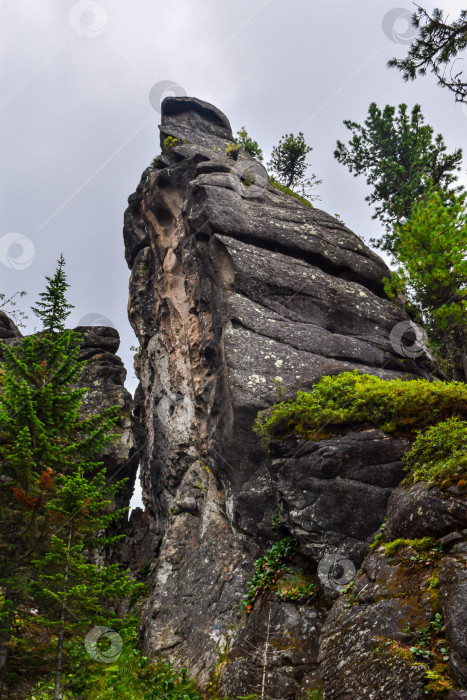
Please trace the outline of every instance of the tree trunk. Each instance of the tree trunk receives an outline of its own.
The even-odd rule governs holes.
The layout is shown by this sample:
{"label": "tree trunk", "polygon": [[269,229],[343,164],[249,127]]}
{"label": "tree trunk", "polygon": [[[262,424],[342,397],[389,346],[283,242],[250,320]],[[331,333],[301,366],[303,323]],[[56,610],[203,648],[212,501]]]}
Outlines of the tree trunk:
{"label": "tree trunk", "polygon": [[8,659],[9,645],[12,629],[12,625],[14,614],[16,607],[15,603],[18,596],[16,591],[14,585],[6,585],[4,592],[4,596],[3,607],[8,606],[8,613],[1,623],[0,638],[0,689],[3,693],[2,680],[5,672]]}
{"label": "tree trunk", "polygon": [[467,347],[465,341],[464,341],[461,348],[460,352],[462,368],[463,369],[464,377],[463,381],[467,383]]}
{"label": "tree trunk", "polygon": [[269,609],[269,613],[267,627],[267,633],[266,640],[264,648],[263,657],[263,672],[262,677],[261,696],[261,700],[264,700],[265,696],[266,679],[266,675],[268,656],[269,641],[270,631],[270,627],[271,609]]}
{"label": "tree trunk", "polygon": [[[8,645],[10,636],[11,624],[13,615],[11,606],[9,613],[2,622],[2,628],[0,631],[0,673],[1,673],[6,664],[8,655]],[[11,601],[11,591],[7,588],[4,594],[4,605]]]}
{"label": "tree trunk", "polygon": [[7,696],[7,686],[3,679],[6,677],[6,673],[4,674],[8,656],[8,644],[10,636],[11,623],[12,619],[12,614],[11,611],[7,618],[3,619],[2,626],[3,628],[0,632],[0,697]]}
{"label": "tree trunk", "polygon": [[63,653],[63,645],[65,621],[66,599],[69,568],[69,563],[72,534],[72,525],[71,523],[67,546],[67,552],[64,575],[63,594],[60,622],[60,626],[58,634],[57,648],[55,681],[54,688],[53,700],[59,700],[60,696],[61,676]]}

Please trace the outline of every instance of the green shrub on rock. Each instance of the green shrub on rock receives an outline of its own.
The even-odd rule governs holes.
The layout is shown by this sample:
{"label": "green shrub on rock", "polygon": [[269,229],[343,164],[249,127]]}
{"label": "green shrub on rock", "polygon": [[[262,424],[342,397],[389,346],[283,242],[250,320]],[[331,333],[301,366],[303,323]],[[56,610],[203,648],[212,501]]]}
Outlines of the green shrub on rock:
{"label": "green shrub on rock", "polygon": [[247,614],[250,614],[254,603],[257,597],[263,592],[269,589],[277,580],[281,573],[292,571],[286,562],[291,561],[296,549],[296,542],[290,537],[286,537],[272,545],[267,553],[255,561],[255,571],[247,586],[247,595],[243,601],[243,605]]}
{"label": "green shrub on rock", "polygon": [[410,451],[404,457],[410,480],[414,482],[421,481],[431,484],[442,484],[447,481],[460,481],[460,486],[467,486],[463,482],[467,474],[467,421],[461,420],[457,417],[453,417],[429,428],[424,432],[419,431]]}
{"label": "green shrub on rock", "polygon": [[406,381],[400,379],[386,380],[354,370],[334,376],[323,376],[310,392],[299,391],[295,399],[279,402],[268,410],[259,413],[253,427],[265,449],[271,439],[280,439],[295,434],[307,439],[320,440],[329,438],[334,434],[360,427],[377,427],[389,434],[402,434],[415,441],[405,458],[409,481],[422,481],[432,484],[440,484],[449,479],[458,480],[462,489],[467,472],[467,385],[461,382],[446,382],[421,379]]}
{"label": "green shrub on rock", "polygon": [[271,176],[268,179],[269,184],[275,188],[286,194],[295,198],[302,203],[312,208],[314,207],[311,202],[307,199],[299,194],[295,192],[290,188],[280,183]]}
{"label": "green shrub on rock", "polygon": [[323,376],[310,392],[299,391],[296,398],[276,404],[268,411],[259,413],[253,428],[265,444],[271,439],[295,433],[303,437],[317,440],[328,437],[337,427],[364,424],[380,428],[387,433],[403,432],[410,433],[427,427],[454,415],[458,415],[467,418],[467,385],[460,382],[434,382],[424,379],[405,381],[400,379],[386,380],[354,370],[334,376]]}

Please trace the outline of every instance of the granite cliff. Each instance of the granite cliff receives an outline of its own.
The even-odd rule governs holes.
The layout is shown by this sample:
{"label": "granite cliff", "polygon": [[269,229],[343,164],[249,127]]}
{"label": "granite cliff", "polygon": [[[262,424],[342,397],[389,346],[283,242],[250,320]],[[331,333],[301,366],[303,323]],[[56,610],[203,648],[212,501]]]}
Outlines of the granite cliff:
{"label": "granite cliff", "polygon": [[[132,514],[125,559],[148,570],[149,597],[143,611],[141,637],[146,654],[166,656],[174,665],[187,667],[204,693],[231,698],[257,692],[264,680],[269,698],[302,698],[306,690],[323,687],[325,698],[425,698],[427,666],[378,649],[386,643],[398,646],[408,625],[429,625],[432,614],[425,585],[434,568],[439,572],[439,593],[451,655],[452,698],[467,697],[467,645],[461,623],[465,616],[466,503],[462,493],[400,489],[407,439],[389,436],[377,429],[356,431],[320,442],[292,437],[272,444],[267,457],[251,427],[257,412],[299,389],[310,389],[321,376],[355,369],[384,379],[429,377],[430,363],[407,358],[390,339],[395,326],[409,320],[402,307],[386,298],[383,288],[387,265],[338,220],[277,190],[268,183],[261,165],[242,150],[232,153],[233,136],[227,118],[213,106],[191,97],[165,98],[160,129],[162,154],[146,169],[125,213],[124,235],[126,259],[130,269],[129,317],[141,346],[135,362],[140,384],[135,397],[135,414],[144,437],[139,452],[145,511]],[[282,601],[270,592],[259,596],[249,616],[240,607],[257,559],[286,534],[299,544],[291,568],[311,579],[330,560],[323,595],[305,604]],[[386,529],[394,537],[444,537],[445,549],[421,574],[410,570],[410,548],[393,559],[381,548],[369,553],[369,546],[388,513]],[[353,570],[354,593],[335,598],[343,586],[333,585],[332,563],[336,557]]]}

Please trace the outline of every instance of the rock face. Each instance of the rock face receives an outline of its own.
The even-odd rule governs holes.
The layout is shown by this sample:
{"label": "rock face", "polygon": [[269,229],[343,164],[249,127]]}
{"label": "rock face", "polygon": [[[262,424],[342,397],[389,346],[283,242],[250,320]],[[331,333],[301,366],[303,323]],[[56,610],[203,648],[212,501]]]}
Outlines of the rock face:
{"label": "rock face", "polygon": [[15,338],[20,338],[21,334],[19,330],[12,320],[8,316],[4,311],[0,311],[0,342],[7,343],[5,342],[10,342]]}
{"label": "rock face", "polygon": [[[248,618],[239,606],[256,560],[280,537],[272,527],[273,514],[279,509],[283,531],[299,541],[301,562],[295,562],[296,574],[314,576],[323,557],[337,552],[359,567],[386,513],[389,498],[403,476],[401,457],[408,444],[377,431],[355,433],[318,444],[288,441],[267,459],[251,427],[258,411],[274,403],[282,390],[309,389],[321,376],[355,369],[388,379],[429,376],[421,363],[398,354],[390,337],[396,325],[409,322],[403,310],[385,297],[382,279],[389,274],[386,266],[356,235],[327,213],[305,205],[268,184],[259,164],[243,151],[226,155],[233,138],[227,118],[214,107],[191,97],[165,99],[162,108],[161,143],[163,152],[144,173],[125,214],[124,234],[126,259],[131,270],[129,317],[141,346],[135,362],[140,381],[135,412],[145,433],[141,470],[147,527],[151,528],[159,550],[151,563],[150,594],[143,614],[142,635],[146,654],[163,654],[176,665],[187,667],[204,692],[215,687],[227,697],[256,692],[264,682],[270,695],[298,699],[304,688],[318,687],[323,682],[317,665],[320,629],[339,587],[331,585],[326,598],[301,607],[279,601],[274,595],[260,597]],[[421,671],[410,671],[388,697],[417,697]],[[337,691],[323,680],[333,698],[366,698],[365,684]],[[274,632],[275,652],[263,664],[268,625]],[[339,609],[326,623],[329,637],[338,634]]]}
{"label": "rock face", "polygon": [[271,477],[279,500],[281,520],[298,539],[302,551],[318,562],[330,551],[344,552],[356,565],[360,565],[368,550],[368,542],[372,540],[386,515],[388,500],[393,490],[404,477],[403,465],[400,459],[409,446],[408,440],[391,438],[378,430],[368,430],[318,442],[289,439],[275,448],[281,452],[281,456],[272,458],[269,465]]}
{"label": "rock face", "polygon": [[[385,551],[384,544],[367,557],[349,593],[343,596],[335,603],[324,624],[320,648],[321,671],[326,699],[363,698],[397,700],[445,697],[444,693],[455,686],[467,688],[467,646],[465,637],[467,609],[467,515],[465,497],[453,487],[448,494],[416,484],[412,489],[397,488],[393,491],[383,538],[386,543],[407,535],[407,503],[412,500],[415,532],[410,534],[413,544],[409,546],[402,541],[399,549]],[[418,538],[431,536],[434,542],[427,547],[416,543]],[[443,624],[436,625],[435,610],[442,616]],[[448,698],[464,697],[460,688]],[[414,655],[411,651],[414,647],[420,650]],[[442,650],[449,649],[448,657]],[[433,525],[437,517],[438,527]]]}
{"label": "rock face", "polygon": [[126,371],[122,361],[116,354],[120,344],[119,333],[115,328],[100,326],[74,328],[82,337],[79,359],[86,362],[80,380],[80,385],[88,389],[83,400],[82,410],[84,414],[100,412],[112,406],[119,406],[118,419],[115,430],[119,437],[106,448],[102,457],[109,479],[127,479],[123,489],[116,494],[116,507],[120,508],[128,505],[132,495],[139,461],[139,453],[143,438],[139,423],[133,418],[133,398],[124,386]]}

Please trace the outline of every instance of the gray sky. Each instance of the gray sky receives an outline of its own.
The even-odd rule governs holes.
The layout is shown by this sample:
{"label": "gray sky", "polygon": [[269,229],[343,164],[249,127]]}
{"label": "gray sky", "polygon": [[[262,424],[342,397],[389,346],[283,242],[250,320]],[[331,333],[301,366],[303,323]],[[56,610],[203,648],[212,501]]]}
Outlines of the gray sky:
{"label": "gray sky", "polygon": [[[449,149],[466,146],[467,112],[430,76],[405,85],[397,71],[385,68],[388,58],[405,55],[412,31],[406,22],[414,6],[401,0],[331,0],[327,2],[270,0],[131,0],[81,0],[0,0],[1,22],[2,85],[0,97],[2,184],[0,246],[1,292],[28,291],[28,296],[19,303],[28,309],[44,286],[44,275],[53,273],[58,255],[63,252],[71,285],[70,299],[76,307],[69,321],[73,326],[89,314],[111,320],[123,339],[120,352],[128,371],[128,388],[135,389],[130,346],[137,344],[126,316],[128,273],[123,253],[122,218],[128,196],[136,189],[141,173],[159,151],[158,132],[159,115],[148,98],[163,92],[164,80],[179,86],[176,91],[212,102],[229,117],[235,131],[245,124],[250,135],[261,143],[267,160],[272,147],[284,133],[302,131],[312,148],[312,170],[323,179],[318,206],[332,214],[339,213],[347,225],[366,240],[381,233],[365,200],[366,186],[332,158],[337,138],[348,140],[343,118],[362,122],[372,101],[384,104],[420,103],[427,122],[444,135]],[[463,5],[459,1],[442,5],[455,19]],[[31,315],[28,330],[34,330],[35,318]],[[430,10],[438,3],[423,3]]]}

